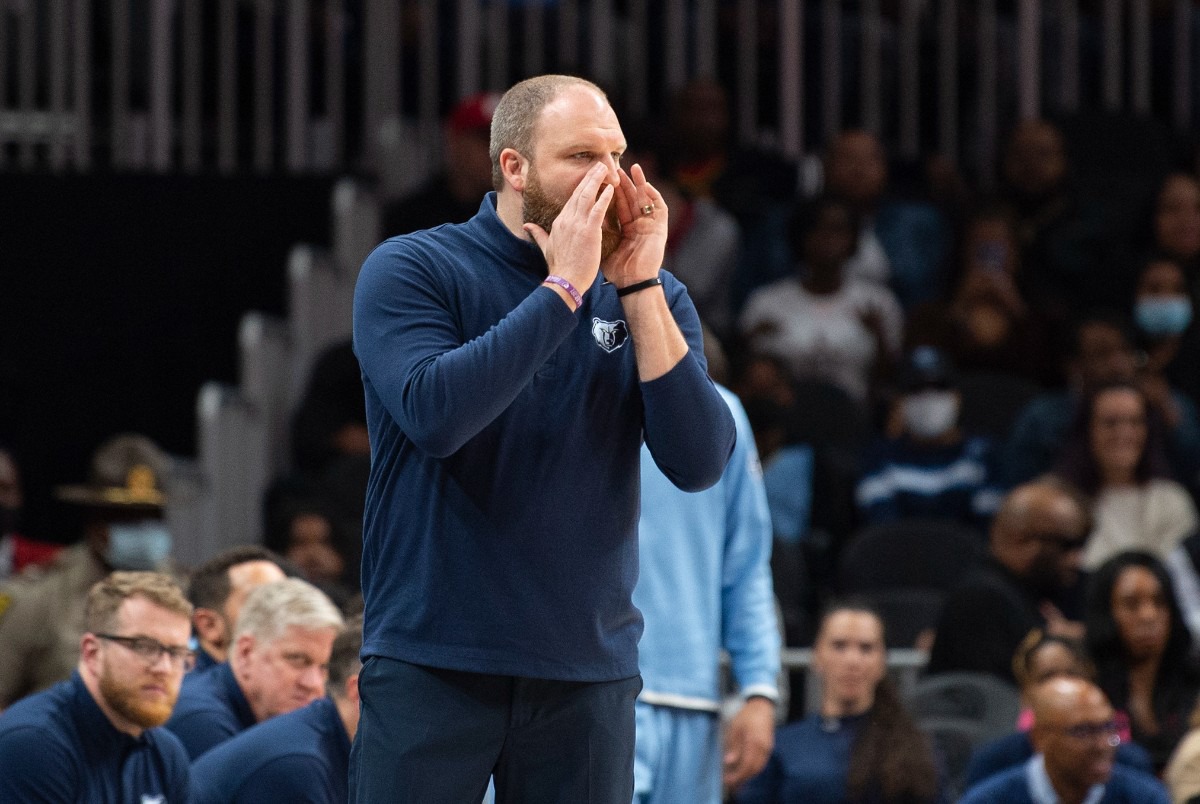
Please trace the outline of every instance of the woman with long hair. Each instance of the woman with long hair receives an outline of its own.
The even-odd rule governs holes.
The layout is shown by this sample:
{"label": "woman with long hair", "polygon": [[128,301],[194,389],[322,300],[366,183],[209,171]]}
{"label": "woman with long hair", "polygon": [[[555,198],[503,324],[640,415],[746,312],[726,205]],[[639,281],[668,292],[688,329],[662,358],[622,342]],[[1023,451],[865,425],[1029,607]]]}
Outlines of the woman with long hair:
{"label": "woman with long hair", "polygon": [[1186,489],[1172,478],[1172,470],[1166,457],[1160,419],[1141,389],[1132,383],[1118,382],[1100,386],[1085,397],[1080,407],[1072,430],[1054,473],[1080,488],[1092,501],[1095,526],[1084,547],[1083,566],[1092,571],[1109,558],[1124,550],[1144,550],[1164,559],[1197,525],[1196,509]]}
{"label": "woman with long hair", "polygon": [[813,666],[822,683],[821,711],[778,730],[774,751],[765,769],[739,790],[736,800],[741,804],[839,804],[843,802],[944,802],[931,745],[906,711],[891,680],[887,677],[883,622],[877,613],[866,603],[847,601],[832,604],[822,616],[814,645]]}
{"label": "woman with long hair", "polygon": [[1148,552],[1126,551],[1110,558],[1093,574],[1088,586],[1085,621],[1087,647],[1097,670],[1097,681],[1116,710],[1128,716],[1133,740],[1146,748],[1156,771],[1160,772],[1188,727],[1188,717],[1200,688],[1200,674],[1192,657],[1192,641],[1177,604],[1172,580],[1161,562]]}

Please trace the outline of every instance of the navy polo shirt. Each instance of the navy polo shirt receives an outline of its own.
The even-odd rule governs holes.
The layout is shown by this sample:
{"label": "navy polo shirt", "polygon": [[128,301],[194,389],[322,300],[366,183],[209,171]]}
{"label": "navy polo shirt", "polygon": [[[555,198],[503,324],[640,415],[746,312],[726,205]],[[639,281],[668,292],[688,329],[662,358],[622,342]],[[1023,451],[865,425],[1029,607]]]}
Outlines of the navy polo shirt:
{"label": "navy polo shirt", "polygon": [[190,672],[197,673],[207,670],[219,664],[217,660],[201,647],[197,644],[195,648],[196,660],[194,667]]}
{"label": "navy polo shirt", "polygon": [[257,721],[227,662],[201,672],[191,672],[184,677],[179,698],[171,718],[164,726],[178,737],[186,749],[189,757],[192,761],[213,747],[254,725]]}
{"label": "navy polo shirt", "polygon": [[188,758],[177,737],[162,728],[148,729],[137,739],[116,729],[94,700],[76,671],[70,679],[15,703],[0,716],[0,802],[51,801],[116,804],[156,801],[165,804],[188,801],[189,773]]}
{"label": "navy polo shirt", "polygon": [[195,762],[192,768],[192,804],[278,801],[345,804],[348,800],[349,736],[332,699],[323,698],[301,709],[272,718],[217,746]]}

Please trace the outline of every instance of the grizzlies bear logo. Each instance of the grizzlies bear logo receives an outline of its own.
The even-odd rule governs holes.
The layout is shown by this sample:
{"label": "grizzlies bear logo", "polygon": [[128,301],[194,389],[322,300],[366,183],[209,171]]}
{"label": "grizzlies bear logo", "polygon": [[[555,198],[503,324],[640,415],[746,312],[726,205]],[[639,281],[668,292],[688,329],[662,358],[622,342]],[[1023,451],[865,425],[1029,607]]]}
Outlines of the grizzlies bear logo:
{"label": "grizzlies bear logo", "polygon": [[624,345],[628,338],[628,330],[625,322],[621,320],[614,322],[605,321],[599,318],[593,318],[591,331],[598,345],[606,351],[610,353]]}

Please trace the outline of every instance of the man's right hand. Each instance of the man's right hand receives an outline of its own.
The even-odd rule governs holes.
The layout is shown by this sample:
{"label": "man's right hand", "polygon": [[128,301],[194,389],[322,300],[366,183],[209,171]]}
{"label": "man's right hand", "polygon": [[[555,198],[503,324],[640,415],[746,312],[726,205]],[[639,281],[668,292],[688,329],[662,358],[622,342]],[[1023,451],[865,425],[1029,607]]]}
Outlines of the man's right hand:
{"label": "man's right hand", "polygon": [[582,294],[591,287],[599,270],[603,222],[615,190],[610,183],[601,188],[606,172],[605,165],[597,162],[584,176],[555,220],[550,233],[535,223],[525,223],[523,227],[535,241],[545,256],[550,274],[557,275],[568,281]]}

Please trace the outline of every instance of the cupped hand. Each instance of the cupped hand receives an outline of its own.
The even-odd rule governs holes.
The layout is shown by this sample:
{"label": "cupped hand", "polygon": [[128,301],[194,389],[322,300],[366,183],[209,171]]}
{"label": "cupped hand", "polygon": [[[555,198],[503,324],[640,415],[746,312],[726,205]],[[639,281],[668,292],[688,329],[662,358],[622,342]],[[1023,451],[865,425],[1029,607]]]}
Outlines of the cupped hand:
{"label": "cupped hand", "polygon": [[606,172],[603,164],[597,163],[587,172],[555,219],[550,234],[537,224],[528,222],[522,225],[543,252],[550,273],[564,278],[583,294],[593,283],[600,266],[602,225],[615,191],[612,184],[601,186]]}
{"label": "cupped hand", "polygon": [[[628,173],[620,168],[620,185],[615,194],[616,211],[621,227],[621,239],[616,251],[607,258],[601,266],[605,279],[618,287],[624,287],[657,276],[664,260],[667,237],[669,210],[661,194],[648,182],[640,165],[634,164]],[[651,214],[645,214],[643,208],[652,206]]]}

